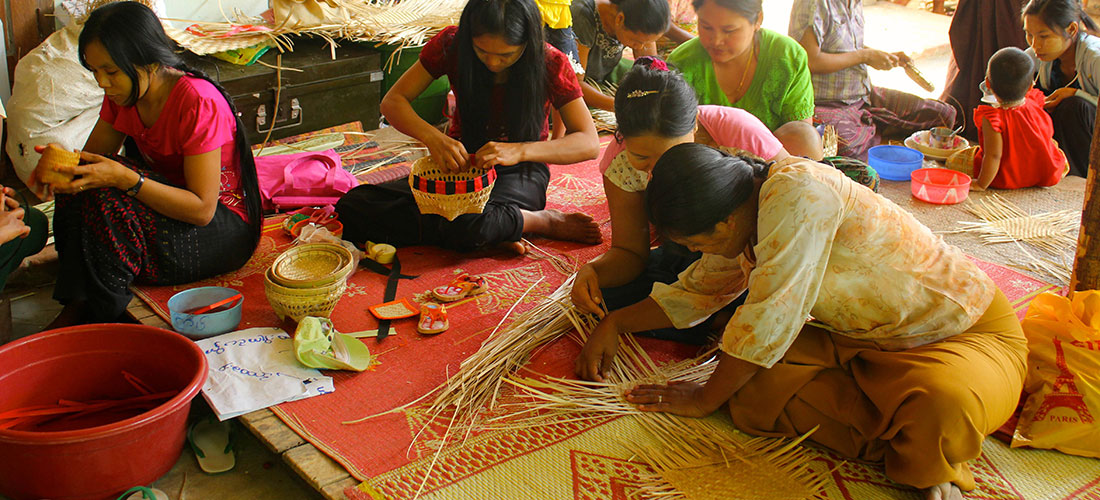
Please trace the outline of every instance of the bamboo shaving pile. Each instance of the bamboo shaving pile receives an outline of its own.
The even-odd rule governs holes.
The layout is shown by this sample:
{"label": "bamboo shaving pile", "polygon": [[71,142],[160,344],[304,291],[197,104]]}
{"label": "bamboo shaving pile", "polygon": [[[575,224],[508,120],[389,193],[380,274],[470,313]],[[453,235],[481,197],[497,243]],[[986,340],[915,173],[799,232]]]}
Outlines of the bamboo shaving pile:
{"label": "bamboo shaving pile", "polygon": [[[1051,276],[1064,284],[1069,282],[1073,267],[1064,261],[1066,251],[1075,249],[1077,244],[1076,230],[1080,227],[1081,211],[1065,210],[1034,215],[1029,214],[1013,203],[995,194],[991,193],[982,199],[967,204],[966,208],[970,213],[979,218],[981,222],[959,221],[961,229],[952,232],[976,233],[985,244],[1015,243],[1025,259],[1014,266]],[[1050,255],[1033,255],[1020,242],[1024,242]]]}

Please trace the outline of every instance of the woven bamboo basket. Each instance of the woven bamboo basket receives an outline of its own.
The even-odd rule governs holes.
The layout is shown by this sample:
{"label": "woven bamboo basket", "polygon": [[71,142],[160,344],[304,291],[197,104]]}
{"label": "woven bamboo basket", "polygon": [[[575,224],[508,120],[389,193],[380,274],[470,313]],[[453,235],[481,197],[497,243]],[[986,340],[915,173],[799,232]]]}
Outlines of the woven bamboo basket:
{"label": "woven bamboo basket", "polygon": [[268,300],[274,311],[280,319],[288,317],[295,321],[299,321],[306,316],[325,317],[329,316],[346,289],[346,280],[340,279],[325,286],[310,288],[292,288],[283,286],[274,282],[270,267],[265,275],[265,290]]}
{"label": "woven bamboo basket", "polygon": [[39,180],[46,184],[59,184],[71,182],[74,178],[73,174],[58,172],[53,167],[76,167],[79,163],[79,153],[68,151],[50,144],[44,149],[39,163],[41,170],[39,173]]}
{"label": "woven bamboo basket", "polygon": [[271,267],[271,272],[274,283],[291,288],[314,288],[326,286],[343,279],[352,271],[353,257],[349,250],[342,246],[329,243],[311,243],[289,248],[276,258]]}
{"label": "woven bamboo basket", "polygon": [[979,147],[977,146],[972,146],[951,154],[946,161],[946,168],[961,172],[970,176],[974,176],[974,160]]}
{"label": "woven bamboo basket", "polygon": [[495,167],[484,171],[445,172],[427,156],[414,161],[409,178],[409,182],[413,195],[422,214],[435,214],[453,220],[460,215],[481,213],[490,195],[497,176]]}

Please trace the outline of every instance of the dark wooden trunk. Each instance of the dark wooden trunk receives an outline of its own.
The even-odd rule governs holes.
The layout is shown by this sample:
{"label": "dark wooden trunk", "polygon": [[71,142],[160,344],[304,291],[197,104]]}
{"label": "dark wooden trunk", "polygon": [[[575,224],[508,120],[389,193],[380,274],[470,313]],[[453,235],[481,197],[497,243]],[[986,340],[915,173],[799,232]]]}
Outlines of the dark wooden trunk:
{"label": "dark wooden trunk", "polygon": [[[294,51],[282,54],[280,81],[276,84],[276,66],[278,51],[273,48],[261,57],[260,61],[273,67],[264,66],[258,62],[248,66],[236,65],[210,57],[190,56],[188,62],[222,84],[232,97],[246,129],[246,134],[253,145],[260,145],[274,124],[270,139],[277,139],[360,120],[364,130],[378,129],[381,85],[383,77],[379,52],[367,45],[344,41],[335,50],[335,60],[327,43],[316,39],[299,39],[294,42]],[[275,103],[277,89],[279,94],[278,110]]]}

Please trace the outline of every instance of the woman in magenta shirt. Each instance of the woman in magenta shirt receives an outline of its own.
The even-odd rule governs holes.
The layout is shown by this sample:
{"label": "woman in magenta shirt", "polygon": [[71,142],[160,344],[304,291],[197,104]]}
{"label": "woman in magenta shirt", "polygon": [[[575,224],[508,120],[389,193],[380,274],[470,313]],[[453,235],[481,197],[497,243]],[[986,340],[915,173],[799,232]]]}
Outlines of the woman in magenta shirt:
{"label": "woman in magenta shirt", "polygon": [[[76,176],[74,180],[49,185],[56,198],[54,233],[61,266],[54,297],[66,306],[50,328],[79,323],[112,321],[121,316],[131,298],[129,284],[183,284],[240,268],[250,258],[258,240],[262,216],[255,167],[249,146],[228,96],[205,75],[186,67],[175,51],[177,47],[166,35],[155,13],[137,2],[118,2],[98,8],[89,17],[78,40],[81,63],[91,71],[106,95],[99,119],[80,154],[81,166],[56,170]],[[44,169],[52,167],[40,163],[31,179],[38,184]],[[116,154],[126,142],[126,158]]]}
{"label": "woman in magenta shirt", "polygon": [[[612,244],[609,250],[583,266],[578,272],[572,292],[573,303],[582,310],[603,315],[602,305],[612,310],[646,299],[654,282],[671,282],[700,255],[668,241],[651,252],[651,231],[644,207],[645,193],[653,166],[666,151],[677,144],[692,142],[705,144],[733,154],[747,153],[769,161],[776,161],[790,156],[785,148],[760,120],[745,110],[723,106],[698,106],[695,92],[680,74],[669,70],[663,61],[650,57],[641,57],[623,79],[615,96],[615,108],[618,127],[616,138],[605,151],[600,163],[612,223]],[[680,332],[660,332],[680,341],[697,341],[708,333],[706,324],[701,324],[699,329],[687,334]]]}

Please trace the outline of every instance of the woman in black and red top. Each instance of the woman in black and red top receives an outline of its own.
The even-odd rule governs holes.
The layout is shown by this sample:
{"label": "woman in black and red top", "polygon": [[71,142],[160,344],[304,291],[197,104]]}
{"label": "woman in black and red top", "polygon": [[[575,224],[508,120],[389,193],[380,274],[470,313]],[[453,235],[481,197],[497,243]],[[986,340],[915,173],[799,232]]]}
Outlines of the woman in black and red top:
{"label": "woman in black and red top", "polygon": [[[458,26],[445,28],[422,49],[419,60],[391,88],[381,103],[382,113],[395,128],[425,143],[436,162],[449,171],[497,167],[498,178],[482,214],[465,214],[451,221],[436,215],[421,215],[405,180],[357,187],[345,195],[336,206],[345,228],[344,237],[359,244],[367,240],[398,245],[430,244],[464,252],[504,243],[522,252],[518,242],[524,233],[594,244],[601,240],[598,226],[589,215],[544,209],[550,174],[545,163],[566,164],[592,159],[598,155],[598,138],[574,71],[565,55],[544,42],[539,12],[533,0],[478,0],[467,3]],[[446,135],[419,117],[410,105],[437,77],[448,75],[458,102]],[[548,119],[552,106],[560,112],[566,128],[565,136],[549,141]]]}

